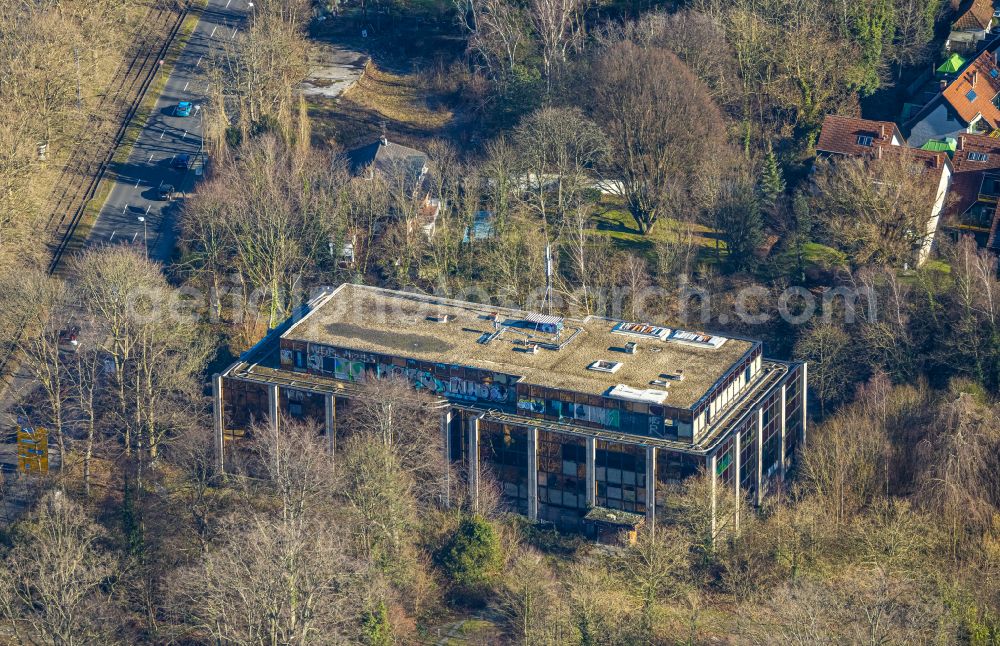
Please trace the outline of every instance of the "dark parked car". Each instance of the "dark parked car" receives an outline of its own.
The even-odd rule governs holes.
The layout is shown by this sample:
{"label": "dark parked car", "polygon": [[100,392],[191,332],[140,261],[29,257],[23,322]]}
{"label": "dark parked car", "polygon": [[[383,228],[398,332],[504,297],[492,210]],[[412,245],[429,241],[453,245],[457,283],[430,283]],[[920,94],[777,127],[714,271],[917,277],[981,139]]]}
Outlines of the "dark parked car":
{"label": "dark parked car", "polygon": [[168,201],[173,199],[174,195],[174,189],[173,185],[169,184],[161,184],[159,187],[157,192],[159,199]]}
{"label": "dark parked car", "polygon": [[190,163],[190,155],[184,154],[180,154],[175,157],[173,163],[173,168],[180,170],[188,170]]}

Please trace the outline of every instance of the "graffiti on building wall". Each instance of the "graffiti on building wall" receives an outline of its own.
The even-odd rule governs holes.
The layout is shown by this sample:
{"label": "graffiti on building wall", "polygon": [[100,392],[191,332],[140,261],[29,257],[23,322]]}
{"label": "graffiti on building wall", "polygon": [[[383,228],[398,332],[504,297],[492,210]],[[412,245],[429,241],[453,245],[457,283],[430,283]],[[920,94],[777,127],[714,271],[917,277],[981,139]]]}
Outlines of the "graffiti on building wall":
{"label": "graffiti on building wall", "polygon": [[379,377],[394,375],[406,378],[416,386],[446,397],[467,401],[488,401],[498,403],[504,403],[509,402],[512,390],[505,385],[490,381],[479,382],[455,377],[446,378],[438,377],[427,371],[392,365],[378,364],[377,368]]}

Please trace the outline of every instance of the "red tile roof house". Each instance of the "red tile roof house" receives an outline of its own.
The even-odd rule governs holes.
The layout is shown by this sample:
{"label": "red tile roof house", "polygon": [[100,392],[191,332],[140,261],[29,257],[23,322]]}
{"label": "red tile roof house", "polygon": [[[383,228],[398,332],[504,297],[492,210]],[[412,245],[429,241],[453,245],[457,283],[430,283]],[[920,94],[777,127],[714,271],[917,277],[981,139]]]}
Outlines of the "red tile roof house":
{"label": "red tile roof house", "polygon": [[997,207],[1000,196],[1000,139],[981,135],[960,135],[953,160],[954,172],[945,211],[940,228],[956,240],[960,234],[973,235],[979,245],[996,250],[1000,241],[997,232],[1000,227],[1000,212]]}
{"label": "red tile roof house", "polygon": [[870,154],[874,146],[902,146],[905,141],[898,127],[893,122],[877,121],[834,115],[826,115],[819,138],[815,147],[818,153],[832,155],[848,155],[852,156]]}
{"label": "red tile roof house", "polygon": [[994,21],[993,16],[994,10],[992,0],[967,0],[961,8],[952,25],[951,31],[945,45],[946,49],[966,52],[975,51],[979,43],[987,38],[990,29]]}
{"label": "red tile roof house", "polygon": [[975,59],[949,84],[943,88],[942,92],[914,115],[903,127],[909,131],[907,142],[914,147],[920,147],[929,140],[950,137],[956,137],[960,134],[986,132],[1000,128],[1000,110],[997,106],[1000,89],[1000,64],[997,59],[997,52],[984,51]]}
{"label": "red tile roof house", "polygon": [[885,155],[900,154],[909,154],[915,162],[923,166],[925,179],[936,186],[934,203],[930,205],[931,217],[928,222],[925,240],[915,254],[916,265],[920,265],[928,258],[933,247],[934,238],[945,204],[953,172],[953,166],[947,154],[942,152],[932,152],[906,146],[898,128],[894,123],[831,115],[825,118],[816,146],[817,154],[829,157],[847,156],[880,159]]}

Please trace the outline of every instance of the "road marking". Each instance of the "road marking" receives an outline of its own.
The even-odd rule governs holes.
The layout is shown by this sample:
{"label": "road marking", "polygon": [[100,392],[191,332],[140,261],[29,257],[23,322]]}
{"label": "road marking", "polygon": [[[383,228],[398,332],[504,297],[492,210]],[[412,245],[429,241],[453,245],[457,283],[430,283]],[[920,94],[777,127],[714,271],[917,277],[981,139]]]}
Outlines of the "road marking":
{"label": "road marking", "polygon": [[216,27],[213,27],[213,29],[210,35],[210,38],[214,37],[214,35],[217,29],[217,25]]}
{"label": "road marking", "polygon": [[128,209],[128,205],[127,202],[122,212],[123,216],[127,211]]}
{"label": "road marking", "polygon": [[173,161],[176,157],[176,154],[173,154],[171,158],[171,166],[173,162]]}
{"label": "road marking", "polygon": [[184,87],[182,91],[187,91],[188,86],[189,84],[189,82],[186,82]]}
{"label": "road marking", "polygon": [[148,162],[147,160],[147,164],[151,163],[153,159],[154,155],[155,154],[151,153]]}
{"label": "road marking", "polygon": [[138,188],[141,180],[137,180],[135,187]]}
{"label": "road marking", "polygon": [[148,215],[151,209],[151,205],[152,207],[151,203],[149,206],[148,204],[145,214]]}
{"label": "road marking", "polygon": [[186,137],[187,132],[186,129],[182,135],[182,140],[183,142],[186,138]]}
{"label": "road marking", "polygon": [[166,130],[164,128],[162,132],[161,133],[161,137],[160,135],[159,139],[163,140],[162,139],[165,134]]}
{"label": "road marking", "polygon": [[237,34],[238,30],[239,29],[234,28],[231,38],[231,40],[234,39]]}
{"label": "road marking", "polygon": [[202,56],[199,56],[199,58],[196,63],[196,67],[199,67],[202,59]]}
{"label": "road marking", "polygon": [[226,9],[228,9],[231,3],[231,0],[227,0],[227,4],[225,6]]}
{"label": "road marking", "polygon": [[116,230],[114,230],[111,235],[109,239],[109,243],[111,240],[112,242],[114,238],[116,233]]}
{"label": "road marking", "polygon": [[135,243],[138,233],[139,232],[135,232],[134,236],[133,237],[133,244]]}

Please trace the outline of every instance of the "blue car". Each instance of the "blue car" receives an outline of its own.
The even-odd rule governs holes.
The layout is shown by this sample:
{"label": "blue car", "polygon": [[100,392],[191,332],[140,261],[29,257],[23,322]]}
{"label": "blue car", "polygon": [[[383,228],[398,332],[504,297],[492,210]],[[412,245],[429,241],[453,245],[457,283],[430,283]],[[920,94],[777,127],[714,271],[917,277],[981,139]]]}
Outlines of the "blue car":
{"label": "blue car", "polygon": [[192,111],[192,103],[188,101],[180,101],[177,105],[174,111],[175,116],[186,117],[190,116]]}
{"label": "blue car", "polygon": [[174,157],[173,162],[173,168],[179,170],[187,170],[190,165],[190,155],[185,154],[181,154]]}

